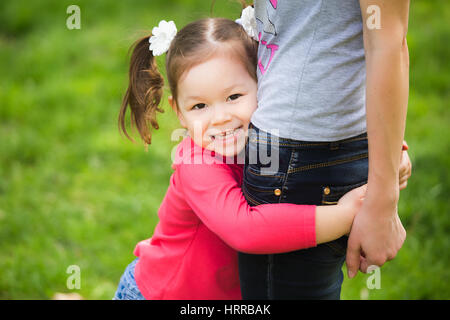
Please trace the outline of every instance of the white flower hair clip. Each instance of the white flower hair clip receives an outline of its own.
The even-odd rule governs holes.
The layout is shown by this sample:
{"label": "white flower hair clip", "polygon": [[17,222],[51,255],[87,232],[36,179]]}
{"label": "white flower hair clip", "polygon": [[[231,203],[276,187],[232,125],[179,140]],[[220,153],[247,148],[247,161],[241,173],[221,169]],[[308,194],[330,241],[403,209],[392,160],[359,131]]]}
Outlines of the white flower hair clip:
{"label": "white flower hair clip", "polygon": [[255,15],[255,10],[252,6],[248,6],[242,11],[241,18],[235,20],[235,22],[241,25],[250,37],[257,41],[259,40],[258,37],[257,25]]}
{"label": "white flower hair clip", "polygon": [[149,39],[150,44],[149,48],[152,52],[154,56],[159,56],[167,52],[173,39],[175,38],[177,31],[174,21],[169,21],[161,20],[158,26],[152,29],[152,35]]}

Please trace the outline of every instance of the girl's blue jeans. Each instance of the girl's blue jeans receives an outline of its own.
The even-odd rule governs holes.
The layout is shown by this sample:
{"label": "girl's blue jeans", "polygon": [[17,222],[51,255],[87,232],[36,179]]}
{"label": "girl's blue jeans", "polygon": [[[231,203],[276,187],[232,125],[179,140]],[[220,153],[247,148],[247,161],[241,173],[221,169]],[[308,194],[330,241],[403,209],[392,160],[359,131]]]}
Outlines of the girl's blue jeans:
{"label": "girl's blue jeans", "polygon": [[[368,143],[366,134],[335,142],[307,142],[278,138],[257,128],[251,123],[249,133],[249,140],[246,147],[246,159],[242,189],[249,204],[255,206],[260,204],[285,202],[298,204],[325,205],[336,204],[340,197],[349,191],[367,182],[368,168]],[[343,281],[342,267],[345,260],[348,237],[344,236],[340,239],[311,248],[288,253],[259,255],[239,253],[239,268],[241,288],[243,299],[340,299],[341,286]],[[275,165],[267,161],[269,157],[271,162],[278,161]]]}
{"label": "girl's blue jeans", "polygon": [[145,299],[138,289],[134,276],[135,266],[138,260],[138,258],[131,263],[127,266],[125,271],[121,277],[118,287],[113,300],[145,300]]}

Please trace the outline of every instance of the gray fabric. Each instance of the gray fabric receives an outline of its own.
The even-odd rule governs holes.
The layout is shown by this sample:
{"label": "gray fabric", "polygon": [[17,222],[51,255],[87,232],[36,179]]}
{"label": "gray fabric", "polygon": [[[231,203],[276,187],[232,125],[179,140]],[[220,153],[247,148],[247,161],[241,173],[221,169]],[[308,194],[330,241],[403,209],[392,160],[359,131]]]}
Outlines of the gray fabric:
{"label": "gray fabric", "polygon": [[266,132],[278,128],[280,137],[306,141],[336,141],[358,135],[366,131],[365,104],[365,64],[361,14],[359,0],[255,0],[255,8],[258,30],[261,35],[259,45],[258,62],[258,107],[252,117],[252,124]]}

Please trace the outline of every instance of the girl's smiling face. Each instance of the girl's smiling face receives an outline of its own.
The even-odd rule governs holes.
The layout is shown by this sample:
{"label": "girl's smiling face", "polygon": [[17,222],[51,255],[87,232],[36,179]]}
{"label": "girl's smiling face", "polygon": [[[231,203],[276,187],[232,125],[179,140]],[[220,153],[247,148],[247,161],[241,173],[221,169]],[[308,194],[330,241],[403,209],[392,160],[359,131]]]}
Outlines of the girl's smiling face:
{"label": "girl's smiling face", "polygon": [[189,69],[180,79],[178,83],[178,106],[173,98],[169,96],[169,102],[176,112],[182,126],[188,130],[190,136],[197,145],[225,156],[233,156],[241,152],[245,146],[251,116],[257,106],[257,83],[250,75],[247,69],[240,59],[232,54],[217,55]]}

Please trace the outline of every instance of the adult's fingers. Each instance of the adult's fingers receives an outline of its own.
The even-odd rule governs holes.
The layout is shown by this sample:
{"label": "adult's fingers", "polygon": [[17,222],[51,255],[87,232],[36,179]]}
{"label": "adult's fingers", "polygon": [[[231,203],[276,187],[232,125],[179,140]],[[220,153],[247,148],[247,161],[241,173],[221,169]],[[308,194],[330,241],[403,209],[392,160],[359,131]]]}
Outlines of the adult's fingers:
{"label": "adult's fingers", "polygon": [[367,270],[369,266],[366,258],[361,256],[360,261],[360,268],[359,268],[361,272],[366,273],[367,273]]}
{"label": "adult's fingers", "polygon": [[357,273],[360,267],[360,245],[355,243],[355,244],[352,243],[350,238],[349,240],[348,246],[347,248],[346,261],[348,276],[349,278],[353,278]]}

